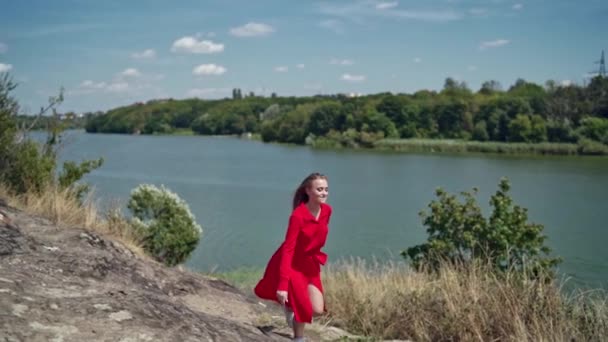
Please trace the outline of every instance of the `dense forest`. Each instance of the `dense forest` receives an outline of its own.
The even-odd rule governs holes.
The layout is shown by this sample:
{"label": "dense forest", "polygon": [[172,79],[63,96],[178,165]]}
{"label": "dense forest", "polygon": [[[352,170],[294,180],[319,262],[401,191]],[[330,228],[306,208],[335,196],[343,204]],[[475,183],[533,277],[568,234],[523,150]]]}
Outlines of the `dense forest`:
{"label": "dense forest", "polygon": [[259,134],[264,141],[331,146],[370,147],[382,139],[453,139],[461,141],[525,143],[534,144],[547,142],[576,144],[585,148],[588,153],[608,151],[608,78],[597,76],[584,85],[562,85],[550,80],[543,86],[520,79],[506,90],[496,81],[486,81],[476,93],[464,83],[447,77],[441,91],[420,90],[412,94],[400,94],[382,93],[364,96],[330,95],[307,97],[261,97],[251,93],[244,96],[240,89],[234,89],[232,98],[217,100],[188,99],[182,100],[156,100],[113,109],[103,114],[89,116],[86,125],[87,132],[139,134],[167,134],[180,129],[190,129],[196,133],[207,135],[240,135],[244,133]]}

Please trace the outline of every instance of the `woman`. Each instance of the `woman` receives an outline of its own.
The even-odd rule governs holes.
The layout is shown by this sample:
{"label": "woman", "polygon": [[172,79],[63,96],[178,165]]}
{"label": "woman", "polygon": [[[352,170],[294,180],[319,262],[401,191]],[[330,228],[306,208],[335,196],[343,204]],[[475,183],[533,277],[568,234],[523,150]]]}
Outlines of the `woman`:
{"label": "woman", "polygon": [[313,315],[323,314],[325,310],[322,285],[320,275],[320,266],[325,264],[327,260],[327,255],[320,251],[326,241],[328,230],[328,225],[332,210],[330,206],[325,204],[328,194],[328,184],[327,177],[318,173],[313,173],[304,179],[294,194],[293,203],[293,211],[290,217],[285,240],[273,255],[267,266],[263,277],[254,289],[256,295],[263,299],[274,300],[280,303],[284,308],[288,325],[293,328],[294,341],[302,341],[305,323],[311,323]]}

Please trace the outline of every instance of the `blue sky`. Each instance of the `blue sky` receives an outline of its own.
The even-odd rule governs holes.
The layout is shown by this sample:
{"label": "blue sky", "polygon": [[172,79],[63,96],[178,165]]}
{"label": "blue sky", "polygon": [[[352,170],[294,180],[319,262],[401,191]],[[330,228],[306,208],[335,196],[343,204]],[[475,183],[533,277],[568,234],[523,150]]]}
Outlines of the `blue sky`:
{"label": "blue sky", "polygon": [[15,93],[25,111],[34,112],[63,86],[66,98],[60,110],[77,112],[102,110],[156,98],[219,98],[231,95],[232,87],[268,96],[272,93],[297,96],[343,93],[413,92],[420,89],[441,89],[445,78],[452,77],[464,81],[475,91],[485,80],[498,80],[506,89],[519,77],[542,84],[548,79],[582,84],[590,71],[595,70],[602,49],[608,49],[608,1],[592,0],[425,0],[339,0],[317,1],[293,0],[182,0],[178,1],[158,0],[1,0],[0,5],[0,71],[8,71],[20,85]]}

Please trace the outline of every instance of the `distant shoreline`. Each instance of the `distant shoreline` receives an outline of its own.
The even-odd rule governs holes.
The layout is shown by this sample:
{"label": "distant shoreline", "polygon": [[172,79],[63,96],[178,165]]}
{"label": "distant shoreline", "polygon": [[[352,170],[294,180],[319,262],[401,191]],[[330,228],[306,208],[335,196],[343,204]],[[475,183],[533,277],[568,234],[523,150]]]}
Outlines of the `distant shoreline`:
{"label": "distant shoreline", "polygon": [[463,141],[459,140],[432,139],[384,139],[376,142],[373,149],[404,152],[458,153],[484,153],[497,154],[546,156],[550,155],[557,156],[608,156],[608,147],[593,144],[553,143],[546,142],[540,143],[518,143],[496,142]]}
{"label": "distant shoreline", "polygon": [[[529,143],[487,142],[446,139],[382,139],[375,142],[372,147],[351,147],[327,145],[286,144],[297,146],[308,146],[315,149],[338,150],[389,151],[387,152],[423,153],[489,154],[531,156],[585,156],[604,157],[608,156],[608,148],[597,144],[552,143],[548,142],[538,143]],[[179,129],[170,133],[144,134],[150,136],[195,136],[218,137],[232,137],[258,141],[262,140],[260,134],[253,134],[249,136],[241,135],[200,135],[189,129]],[[140,134],[113,133],[97,132],[93,133],[84,131],[91,134],[113,134],[136,135]],[[284,146],[285,143],[277,143]],[[276,142],[269,143],[277,144]]]}

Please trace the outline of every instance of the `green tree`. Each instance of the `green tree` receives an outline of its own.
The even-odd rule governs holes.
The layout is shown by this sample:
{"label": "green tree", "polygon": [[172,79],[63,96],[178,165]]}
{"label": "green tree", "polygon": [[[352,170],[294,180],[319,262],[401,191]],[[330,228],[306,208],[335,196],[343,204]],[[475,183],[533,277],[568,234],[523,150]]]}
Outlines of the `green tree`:
{"label": "green tree", "polygon": [[406,124],[408,120],[408,116],[404,109],[406,104],[400,97],[392,95],[388,95],[382,99],[376,108],[379,112],[385,114],[398,128]]}
{"label": "green tree", "polygon": [[491,81],[484,81],[479,91],[480,94],[487,95],[491,95],[499,92],[503,89],[502,88],[499,82],[494,80],[489,80]]}
{"label": "green tree", "polygon": [[593,115],[607,119],[608,119],[608,77],[603,77],[598,75],[592,79],[588,86],[586,90],[588,100],[591,106],[590,111]]}
{"label": "green tree", "polygon": [[[57,157],[58,149],[61,144],[63,128],[55,109],[63,100],[63,89],[58,96],[50,98],[48,106],[41,109],[40,113],[31,120],[30,127],[24,127],[18,131],[15,123],[15,119],[18,109],[18,102],[9,94],[16,86],[8,75],[3,75],[0,80],[0,181],[12,191],[18,194],[29,192],[40,192],[48,186],[57,186],[61,189],[71,189],[74,196],[81,197],[88,189],[87,185],[76,184],[85,174],[101,166],[103,160],[93,161],[85,161],[79,164],[70,161],[64,162],[62,172],[57,176]],[[29,129],[35,126],[37,121],[49,110],[53,110],[53,115],[47,119],[47,138],[45,143],[41,144],[28,138]]]}
{"label": "green tree", "polygon": [[141,240],[145,251],[157,260],[169,266],[173,266],[185,262],[196,247],[202,234],[202,228],[196,223],[194,215],[190,211],[188,204],[177,195],[163,186],[159,188],[153,185],[142,184],[132,190],[128,206],[134,216],[132,223]]}
{"label": "green tree", "polygon": [[7,169],[11,158],[12,152],[11,150],[15,142],[17,130],[14,118],[17,114],[18,110],[18,102],[11,96],[11,92],[16,88],[16,83],[15,85],[7,72],[0,76],[0,176],[2,176],[2,171]]}
{"label": "green tree", "polygon": [[430,213],[424,211],[420,213],[428,234],[428,242],[408,248],[400,253],[411,261],[416,270],[426,268],[437,271],[442,262],[455,263],[466,263],[477,260],[488,263],[498,270],[503,271],[507,270],[526,271],[526,274],[534,276],[549,274],[561,260],[550,256],[551,249],[545,245],[546,236],[542,235],[543,225],[528,222],[527,210],[515,204],[509,194],[510,184],[506,179],[501,179],[498,191],[489,199],[492,212],[488,218],[484,217],[475,197],[476,189],[472,192],[462,192],[463,201],[441,189],[436,190],[437,199],[429,203]]}
{"label": "green tree", "polygon": [[478,141],[487,141],[489,140],[489,136],[487,131],[487,127],[485,121],[482,120],[477,123],[474,128],[472,136],[472,139]]}
{"label": "green tree", "polygon": [[568,119],[560,119],[557,118],[553,119],[549,119],[546,126],[547,130],[547,137],[548,141],[553,142],[566,142],[571,143],[576,142],[577,138],[570,122]]}
{"label": "green tree", "polygon": [[513,142],[527,142],[531,134],[532,128],[530,117],[527,115],[520,114],[508,124],[508,133],[509,131],[508,141]]}
{"label": "green tree", "polygon": [[327,103],[319,106],[312,112],[309,123],[309,132],[317,136],[323,136],[332,129],[335,129],[338,124],[338,120],[340,115],[341,109],[340,103]]}
{"label": "green tree", "polygon": [[547,141],[547,127],[545,119],[541,116],[537,114],[531,116],[531,129],[530,134],[528,137],[528,141],[536,143]]}
{"label": "green tree", "polygon": [[580,136],[596,141],[603,142],[608,144],[608,119],[606,119],[595,117],[587,117],[582,119],[580,123],[581,124],[577,132]]}
{"label": "green tree", "polygon": [[529,104],[531,108],[533,113],[545,113],[546,107],[547,93],[543,87],[534,83],[528,82],[522,79],[518,79],[514,85],[508,90],[508,94],[514,98],[521,98]]}

